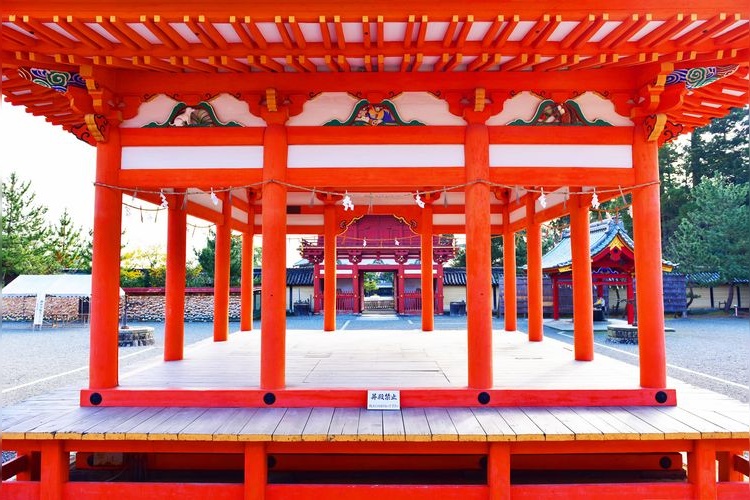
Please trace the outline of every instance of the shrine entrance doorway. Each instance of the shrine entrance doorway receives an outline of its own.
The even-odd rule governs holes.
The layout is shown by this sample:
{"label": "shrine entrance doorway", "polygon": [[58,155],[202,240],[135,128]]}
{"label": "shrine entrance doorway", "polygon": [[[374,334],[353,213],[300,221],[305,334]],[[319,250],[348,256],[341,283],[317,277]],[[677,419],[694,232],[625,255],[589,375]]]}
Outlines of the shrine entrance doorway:
{"label": "shrine entrance doorway", "polygon": [[363,314],[374,313],[381,313],[396,314],[396,300],[397,292],[395,288],[396,280],[396,268],[392,271],[360,271],[361,276],[359,281],[363,289],[361,295],[363,298],[362,310]]}

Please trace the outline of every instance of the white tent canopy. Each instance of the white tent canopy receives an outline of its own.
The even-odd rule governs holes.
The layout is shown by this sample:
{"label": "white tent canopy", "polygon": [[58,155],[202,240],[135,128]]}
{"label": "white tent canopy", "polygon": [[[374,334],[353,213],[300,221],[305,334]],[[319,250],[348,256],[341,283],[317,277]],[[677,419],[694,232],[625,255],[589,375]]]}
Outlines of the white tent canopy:
{"label": "white tent canopy", "polygon": [[[12,297],[36,297],[36,301],[33,325],[41,327],[43,323],[45,302],[47,296],[60,297],[72,297],[87,298],[91,297],[92,281],[92,276],[80,274],[65,274],[61,275],[20,275],[7,285],[2,291],[2,295]],[[121,297],[126,294],[120,287],[119,292]]]}
{"label": "white tent canopy", "polygon": [[[69,297],[91,297],[92,279],[91,275],[77,274],[64,274],[60,275],[20,275],[2,289],[3,296],[46,296]],[[120,289],[120,296],[125,296],[124,290]]]}

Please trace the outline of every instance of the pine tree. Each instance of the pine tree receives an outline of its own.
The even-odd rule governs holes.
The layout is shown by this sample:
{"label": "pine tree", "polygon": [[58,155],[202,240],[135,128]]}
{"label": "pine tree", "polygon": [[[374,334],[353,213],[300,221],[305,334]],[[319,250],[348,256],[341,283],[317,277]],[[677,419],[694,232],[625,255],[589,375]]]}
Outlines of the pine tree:
{"label": "pine tree", "polygon": [[47,207],[37,203],[29,180],[23,183],[13,171],[6,182],[2,182],[2,218],[0,222],[0,271],[3,284],[6,284],[21,274],[44,274],[55,271],[56,265],[49,241],[50,229],[45,219]]}
{"label": "pine tree", "polygon": [[90,254],[88,251],[88,242],[81,237],[82,228],[75,226],[66,208],[61,215],[57,224],[53,227],[52,234],[52,246],[54,258],[57,264],[58,269],[79,270],[87,270],[91,268],[90,259]]}

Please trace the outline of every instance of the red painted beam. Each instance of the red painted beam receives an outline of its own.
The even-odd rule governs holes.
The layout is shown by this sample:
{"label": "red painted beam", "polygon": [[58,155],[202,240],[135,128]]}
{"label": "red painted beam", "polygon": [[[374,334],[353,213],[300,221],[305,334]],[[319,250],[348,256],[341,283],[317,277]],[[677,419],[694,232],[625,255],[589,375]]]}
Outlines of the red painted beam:
{"label": "red painted beam", "polygon": [[[270,391],[275,397],[274,407],[366,407],[367,389],[313,389],[283,389],[268,391],[257,389],[238,390],[224,389],[108,389],[96,391],[85,389],[81,391],[81,406],[95,406],[89,401],[92,394],[97,393],[103,398],[99,406],[110,407],[144,406],[171,407],[267,407],[262,398]],[[491,389],[484,391],[467,389],[401,388],[401,407],[480,407],[478,400],[480,393],[487,393],[491,399],[486,406],[494,407],[611,406],[676,406],[676,391],[672,389],[640,389],[582,390],[578,389],[548,390],[519,390]],[[660,391],[666,395],[666,403],[658,404],[655,398]]]}

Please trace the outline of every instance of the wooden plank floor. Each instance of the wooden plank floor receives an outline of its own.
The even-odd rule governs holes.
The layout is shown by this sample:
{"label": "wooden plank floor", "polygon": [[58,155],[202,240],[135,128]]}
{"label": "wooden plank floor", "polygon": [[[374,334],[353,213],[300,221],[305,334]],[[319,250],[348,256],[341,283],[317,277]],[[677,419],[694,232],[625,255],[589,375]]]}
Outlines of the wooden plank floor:
{"label": "wooden plank floor", "polygon": [[[740,439],[750,439],[750,411],[747,405],[712,392],[671,380],[669,386],[678,389],[678,407],[457,408],[405,408],[400,411],[373,411],[357,408],[80,408],[76,388],[60,390],[3,409],[1,426],[4,440],[66,439],[70,440],[347,442],[558,441]],[[393,332],[330,334],[289,332],[287,376],[291,387],[329,386],[333,387],[404,386],[455,387],[466,385],[464,336],[450,332],[424,334]],[[598,355],[593,363],[574,362],[570,346],[548,339],[541,343],[527,343],[524,335],[501,333],[495,335],[495,380],[498,387],[527,388],[637,388],[638,368]],[[187,351],[185,361],[155,364],[122,379],[122,387],[195,387],[200,388],[257,387],[258,355],[258,333],[233,334],[227,343],[204,342]]]}
{"label": "wooden plank floor", "polygon": [[[286,380],[287,388],[454,388],[467,386],[466,331],[445,331],[428,333],[396,331],[350,331],[327,333],[290,330],[287,335],[287,357]],[[639,387],[639,373],[632,366],[598,355],[594,362],[579,362],[574,360],[572,346],[550,339],[540,342],[528,342],[525,334],[516,332],[495,332],[493,339],[494,383],[496,389],[635,389]],[[183,361],[156,364],[135,376],[121,380],[121,388],[257,388],[259,384],[260,336],[258,332],[241,332],[230,335],[229,341],[217,343],[206,341],[188,350]]]}

